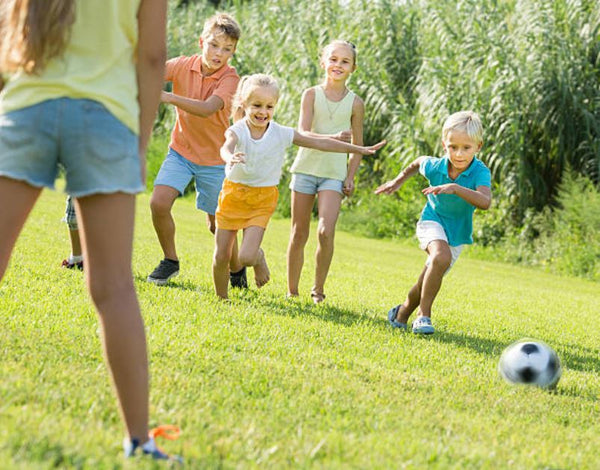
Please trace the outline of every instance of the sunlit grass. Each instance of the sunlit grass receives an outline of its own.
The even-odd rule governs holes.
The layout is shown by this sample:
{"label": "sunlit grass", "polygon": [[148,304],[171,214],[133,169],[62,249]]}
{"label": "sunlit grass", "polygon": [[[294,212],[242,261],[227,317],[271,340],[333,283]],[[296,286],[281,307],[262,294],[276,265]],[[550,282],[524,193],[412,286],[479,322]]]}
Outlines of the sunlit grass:
{"label": "sunlit grass", "polygon": [[[213,243],[200,213],[189,198],[176,202],[177,238],[182,270],[169,287],[160,288],[143,281],[161,257],[150,219],[147,194],[139,198],[133,270],[148,332],[152,378],[151,423],[176,423],[184,429],[179,441],[162,443],[167,450],[184,455],[189,468],[596,468],[600,431],[598,422],[600,389],[596,310],[600,297],[596,284],[513,266],[461,258],[446,279],[433,313],[437,333],[429,339],[390,330],[385,321],[386,310],[400,301],[420,271],[425,256],[412,244],[370,240],[338,232],[326,303],[314,308],[308,295],[313,270],[314,234],[309,242],[300,300],[285,300],[285,250],[289,233],[288,220],[273,220],[263,242],[274,278],[263,290],[233,291],[231,304],[215,301],[210,274]],[[69,249],[66,228],[60,221],[64,199],[57,193],[44,193],[15,249],[12,264],[0,289],[0,350],[2,354],[0,389],[0,468],[126,468],[119,447],[123,432],[101,354],[96,321],[79,273],[60,269],[59,263]],[[555,393],[506,385],[496,374],[497,361],[504,346],[524,336],[541,338],[556,349],[566,369]]]}

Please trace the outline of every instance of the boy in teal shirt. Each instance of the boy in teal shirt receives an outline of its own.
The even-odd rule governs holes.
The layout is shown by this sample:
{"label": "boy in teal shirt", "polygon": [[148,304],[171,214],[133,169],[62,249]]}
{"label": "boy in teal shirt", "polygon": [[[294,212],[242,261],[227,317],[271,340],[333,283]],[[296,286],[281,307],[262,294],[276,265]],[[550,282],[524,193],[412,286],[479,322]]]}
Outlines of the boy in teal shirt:
{"label": "boy in teal shirt", "polygon": [[385,183],[376,189],[375,194],[391,194],[400,188],[407,179],[419,172],[427,178],[431,185],[422,191],[428,198],[417,225],[417,236],[421,246],[429,255],[425,266],[416,283],[409,291],[405,301],[388,311],[388,321],[392,327],[406,330],[409,317],[418,306],[417,318],[412,325],[412,332],[418,334],[431,334],[435,331],[431,321],[432,304],[441,286],[443,277],[453,264],[466,244],[472,244],[472,220],[475,207],[486,211],[491,205],[491,173],[483,162],[474,156],[481,149],[483,129],[479,116],[471,111],[461,111],[450,116],[444,124],[442,132],[442,143],[446,153],[442,158],[422,156],[410,163],[396,178]]}

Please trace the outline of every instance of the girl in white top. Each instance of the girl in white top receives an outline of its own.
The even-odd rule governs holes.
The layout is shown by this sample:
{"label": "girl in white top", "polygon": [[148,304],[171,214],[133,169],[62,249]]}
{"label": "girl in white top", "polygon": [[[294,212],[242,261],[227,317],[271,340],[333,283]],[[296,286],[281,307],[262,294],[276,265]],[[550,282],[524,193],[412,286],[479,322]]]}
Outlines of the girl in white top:
{"label": "girl in white top", "polygon": [[[288,297],[299,296],[298,288],[304,260],[304,248],[308,239],[313,205],[318,193],[318,244],[316,254],[316,271],[311,296],[315,304],[325,300],[324,286],[333,255],[335,227],[344,195],[350,197],[354,190],[354,177],[362,157],[359,153],[352,153],[349,159],[346,153],[339,153],[333,157],[315,150],[300,149],[291,169],[293,175],[290,187],[292,191],[292,226],[287,255]],[[336,40],[327,45],[322,51],[321,64],[325,71],[325,79],[322,84],[305,90],[302,97],[299,130],[311,135],[315,133],[324,134],[339,140],[359,145],[363,143],[363,128],[364,102],[346,87],[346,82],[356,67],[356,50],[354,45],[346,41]]]}
{"label": "girl in white top", "polygon": [[238,256],[241,265],[254,267],[256,285],[260,288],[270,280],[270,273],[263,251],[260,247],[267,224],[276,207],[278,196],[277,185],[279,181],[286,150],[291,144],[333,152],[353,152],[359,154],[372,154],[386,143],[384,141],[369,147],[360,146],[325,136],[307,135],[272,121],[274,111],[279,97],[279,88],[274,78],[263,73],[245,77],[240,81],[233,103],[233,125],[225,132],[226,140],[221,150],[221,156],[226,164],[226,176],[220,196],[216,216],[217,228],[215,238],[216,245],[213,262],[213,279],[217,296],[224,299],[228,297],[229,266],[233,245],[238,230],[243,229],[243,236]]}

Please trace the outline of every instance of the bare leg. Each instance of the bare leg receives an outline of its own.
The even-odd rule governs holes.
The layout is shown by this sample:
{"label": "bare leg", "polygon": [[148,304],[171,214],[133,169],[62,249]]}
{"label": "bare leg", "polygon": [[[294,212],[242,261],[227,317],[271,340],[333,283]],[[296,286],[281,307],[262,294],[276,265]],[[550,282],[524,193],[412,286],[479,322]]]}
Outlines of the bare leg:
{"label": "bare leg", "polygon": [[319,214],[318,231],[318,244],[315,258],[316,262],[315,280],[312,292],[318,294],[315,299],[324,298],[324,286],[329,270],[333,256],[334,248],[335,227],[339,215],[342,198],[342,195],[336,191],[326,190],[318,192],[318,210]]}
{"label": "bare leg", "polygon": [[251,266],[254,268],[256,285],[260,288],[270,281],[270,272],[263,251],[260,247],[265,231],[262,227],[252,226],[245,229],[239,251],[239,260],[242,266]]}
{"label": "bare leg", "polygon": [[288,296],[296,296],[300,294],[298,290],[304,259],[304,249],[308,239],[310,230],[310,220],[315,197],[314,195],[300,193],[292,190],[291,224],[292,224],[289,243],[287,253],[287,274]]}
{"label": "bare leg", "polygon": [[410,289],[404,303],[400,305],[396,318],[396,320],[402,323],[408,323],[408,320],[413,312],[418,308],[421,300],[421,291],[424,277],[428,268],[425,266],[416,283]]}
{"label": "bare leg", "polygon": [[175,223],[171,212],[173,205],[179,194],[177,190],[169,186],[161,185],[155,186],[151,196],[150,203],[153,224],[165,257],[172,260],[178,260],[175,243]]}
{"label": "bare leg", "polygon": [[213,259],[213,281],[215,288],[215,292],[217,296],[223,299],[228,299],[229,270],[230,260],[232,256],[233,246],[235,243],[237,231],[217,229],[215,236],[215,249]]}
{"label": "bare leg", "polygon": [[[234,273],[240,271],[243,267],[239,262],[238,253],[237,236],[233,243],[231,257],[229,263],[230,272]],[[210,231],[214,234],[216,233],[216,222],[214,214],[207,214],[207,224]]]}
{"label": "bare leg", "polygon": [[148,438],[148,368],[145,333],[133,281],[131,261],[135,206],[135,195],[121,193],[95,195],[79,198],[76,202],[77,214],[82,237],[83,253],[87,263],[85,273],[92,300],[98,313],[103,335],[102,339],[106,359],[117,395],[122,416],[130,438],[137,439],[143,444]]}
{"label": "bare leg", "polygon": [[439,240],[434,240],[428,245],[427,250],[429,254],[429,262],[423,280],[421,292],[421,298],[419,306],[419,316],[431,317],[431,309],[436,296],[439,292],[444,274],[451,265],[452,255],[449,246],[445,241]]}
{"label": "bare leg", "polygon": [[69,235],[71,247],[71,255],[74,256],[81,256],[82,254],[82,250],[80,238],[79,234],[79,230],[69,230]]}
{"label": "bare leg", "polygon": [[[14,245],[31,210],[42,190],[23,182],[0,176],[0,201],[4,201],[0,206],[0,279],[2,278],[6,270]],[[11,201],[9,204],[5,201]]]}

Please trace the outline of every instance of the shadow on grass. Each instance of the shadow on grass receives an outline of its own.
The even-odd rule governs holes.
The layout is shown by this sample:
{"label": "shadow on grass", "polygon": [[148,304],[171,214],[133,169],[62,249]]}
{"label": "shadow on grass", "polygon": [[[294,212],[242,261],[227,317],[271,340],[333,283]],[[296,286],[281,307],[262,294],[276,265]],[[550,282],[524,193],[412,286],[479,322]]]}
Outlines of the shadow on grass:
{"label": "shadow on grass", "polygon": [[[285,299],[281,297],[267,296],[255,290],[250,290],[243,293],[242,299],[262,304],[272,312],[283,316],[294,317],[308,316],[330,322],[334,322],[344,326],[351,326],[357,324],[368,324],[375,327],[384,328],[389,328],[386,318],[376,318],[347,309],[341,308],[326,302],[315,306],[310,300],[298,299]],[[508,346],[508,342],[483,337],[438,330],[434,335],[420,337],[424,340],[450,344],[468,348],[479,354],[494,358],[499,358],[503,350]],[[598,350],[571,344],[563,344],[561,348],[556,348],[564,368],[587,372],[600,372],[600,355]]]}
{"label": "shadow on grass", "polygon": [[147,277],[140,274],[134,274],[134,280],[143,284],[151,285],[157,288],[163,289],[167,289],[174,288],[183,290],[188,291],[200,292],[200,287],[196,284],[189,280],[181,281],[173,280],[169,280],[167,284],[163,286],[158,285],[151,283],[147,281]]}
{"label": "shadow on grass", "polygon": [[[384,328],[388,326],[386,319],[377,319],[364,314],[360,314],[352,310],[341,308],[326,302],[316,305],[310,300],[305,300],[301,298],[287,298],[261,295],[257,295],[256,291],[249,291],[245,298],[254,301],[259,302],[274,313],[284,316],[295,317],[309,316],[313,318],[317,318],[325,321],[332,322],[345,326],[351,326],[357,324],[367,324]],[[250,292],[255,294],[249,296]]]}

